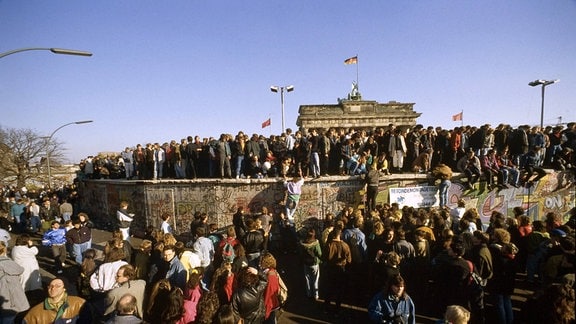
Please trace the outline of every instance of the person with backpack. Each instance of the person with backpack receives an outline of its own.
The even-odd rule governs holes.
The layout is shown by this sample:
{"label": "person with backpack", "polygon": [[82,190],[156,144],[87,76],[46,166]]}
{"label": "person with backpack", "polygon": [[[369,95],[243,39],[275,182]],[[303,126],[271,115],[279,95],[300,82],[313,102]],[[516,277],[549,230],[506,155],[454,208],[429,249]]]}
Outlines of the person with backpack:
{"label": "person with backpack", "polygon": [[280,277],[278,273],[276,260],[272,254],[266,251],[262,256],[260,263],[260,269],[266,278],[267,284],[264,293],[264,300],[265,314],[263,323],[268,324],[277,324],[276,312],[281,306],[279,297],[280,291]]}
{"label": "person with backpack", "polygon": [[304,276],[306,284],[306,293],[307,297],[316,300],[319,298],[319,289],[320,267],[320,259],[322,256],[322,250],[319,242],[316,238],[316,230],[313,228],[309,228],[306,234],[306,238],[300,242],[299,247],[301,259],[304,270]]}
{"label": "person with backpack", "polygon": [[229,226],[226,231],[226,237],[224,238],[218,243],[214,257],[214,264],[216,269],[221,265],[222,261],[228,258],[232,257],[231,263],[234,259],[235,255],[234,249],[237,244],[240,244],[240,242],[236,236],[236,231],[234,226]]}

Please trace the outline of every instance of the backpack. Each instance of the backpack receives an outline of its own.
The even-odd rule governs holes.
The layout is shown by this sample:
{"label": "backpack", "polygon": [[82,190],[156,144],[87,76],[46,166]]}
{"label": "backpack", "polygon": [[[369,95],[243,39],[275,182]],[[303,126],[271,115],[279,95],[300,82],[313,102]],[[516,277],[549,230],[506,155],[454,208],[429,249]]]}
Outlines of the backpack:
{"label": "backpack", "polygon": [[468,276],[468,287],[471,288],[471,291],[474,292],[483,290],[487,283],[487,280],[484,279],[478,274],[474,271],[474,267],[472,262],[467,260],[470,270],[470,272]]}
{"label": "backpack", "polygon": [[360,248],[360,244],[357,235],[357,233],[353,232],[349,240],[349,243],[350,251],[352,259],[352,263],[358,264],[363,262],[363,256],[362,252]]}
{"label": "backpack", "polygon": [[222,260],[225,261],[232,263],[235,258],[235,253],[234,248],[230,242],[226,242],[222,250]]}
{"label": "backpack", "polygon": [[281,277],[278,271],[276,271],[276,274],[278,278],[279,282],[279,286],[278,295],[277,295],[280,307],[284,306],[288,298],[288,289]]}

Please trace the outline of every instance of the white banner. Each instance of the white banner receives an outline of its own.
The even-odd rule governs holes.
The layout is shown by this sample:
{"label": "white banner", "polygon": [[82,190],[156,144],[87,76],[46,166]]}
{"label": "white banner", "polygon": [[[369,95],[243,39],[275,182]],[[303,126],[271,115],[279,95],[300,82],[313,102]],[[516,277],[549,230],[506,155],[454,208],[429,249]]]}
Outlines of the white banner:
{"label": "white banner", "polygon": [[404,206],[408,206],[416,208],[426,207],[437,206],[439,202],[438,193],[438,188],[435,186],[419,186],[417,187],[389,188],[390,203],[397,203],[401,209]]}

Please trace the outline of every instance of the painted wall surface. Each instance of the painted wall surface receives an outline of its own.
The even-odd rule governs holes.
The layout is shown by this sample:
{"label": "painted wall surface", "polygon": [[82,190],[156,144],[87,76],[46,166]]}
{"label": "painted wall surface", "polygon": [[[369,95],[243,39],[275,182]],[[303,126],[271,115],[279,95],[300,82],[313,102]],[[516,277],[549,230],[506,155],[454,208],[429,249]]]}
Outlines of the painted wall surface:
{"label": "painted wall surface", "polygon": [[[285,197],[285,190],[282,181],[271,179],[226,180],[202,179],[198,180],[129,181],[117,180],[89,180],[79,185],[81,210],[86,211],[97,224],[101,225],[114,219],[120,202],[124,199],[130,203],[129,209],[136,214],[132,228],[134,232],[143,232],[147,225],[159,227],[162,214],[166,213],[177,216],[172,218],[172,226],[178,234],[189,231],[194,212],[206,212],[209,216],[208,222],[222,227],[232,224],[232,216],[239,207],[244,207],[245,211],[259,212],[264,205],[274,211],[276,215],[282,211]],[[542,219],[547,212],[555,211],[567,217],[569,210],[575,206],[576,188],[574,184],[574,176],[565,172],[552,172],[530,188],[513,188],[487,191],[483,182],[479,190],[466,192],[456,176],[453,183],[449,190],[449,207],[454,207],[459,199],[463,198],[467,203],[467,207],[476,207],[479,211],[483,221],[487,223],[492,212],[496,210],[508,215],[512,215],[512,208],[519,206],[523,207],[533,219]],[[358,206],[362,201],[362,179],[354,177],[341,177],[335,176],[312,180],[305,183],[295,218],[298,225],[310,219],[322,219],[327,212],[337,213],[347,206]],[[377,203],[389,202],[388,188],[399,187],[409,187],[428,184],[425,175],[402,174],[389,176],[381,180]]]}

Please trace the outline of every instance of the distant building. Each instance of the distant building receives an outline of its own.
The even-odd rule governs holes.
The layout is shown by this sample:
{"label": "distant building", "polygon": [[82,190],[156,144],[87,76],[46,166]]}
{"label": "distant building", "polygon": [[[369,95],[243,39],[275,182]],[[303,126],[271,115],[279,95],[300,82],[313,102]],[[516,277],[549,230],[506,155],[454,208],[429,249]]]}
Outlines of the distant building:
{"label": "distant building", "polygon": [[331,127],[338,128],[373,129],[379,127],[386,127],[390,124],[394,124],[397,127],[411,127],[417,125],[416,120],[421,114],[413,110],[415,103],[400,103],[395,101],[391,101],[387,103],[379,103],[375,101],[356,100],[353,98],[349,100],[341,99],[338,104],[302,105],[299,108],[299,115],[296,124],[301,128],[307,129],[314,128],[322,128],[327,129]]}

